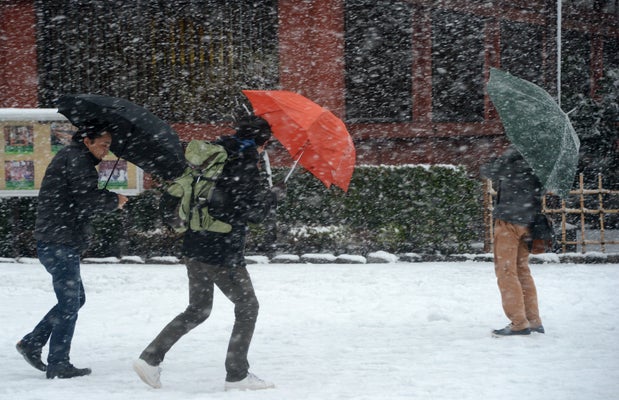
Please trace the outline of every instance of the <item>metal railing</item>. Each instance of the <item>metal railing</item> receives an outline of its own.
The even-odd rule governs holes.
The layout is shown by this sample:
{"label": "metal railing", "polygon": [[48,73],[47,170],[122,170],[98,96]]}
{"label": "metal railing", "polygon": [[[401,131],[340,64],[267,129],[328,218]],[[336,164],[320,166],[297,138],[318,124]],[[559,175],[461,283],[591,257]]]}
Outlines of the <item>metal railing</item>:
{"label": "metal railing", "polygon": [[69,1],[36,1],[37,25],[37,55],[39,63],[39,98],[44,107],[53,107],[55,98],[64,93],[97,93],[128,99],[147,108],[161,118],[169,122],[218,122],[239,112],[243,113],[241,88],[275,88],[279,82],[278,29],[277,0],[251,2],[227,0],[158,1],[154,0],[118,2],[99,0],[73,0]]}

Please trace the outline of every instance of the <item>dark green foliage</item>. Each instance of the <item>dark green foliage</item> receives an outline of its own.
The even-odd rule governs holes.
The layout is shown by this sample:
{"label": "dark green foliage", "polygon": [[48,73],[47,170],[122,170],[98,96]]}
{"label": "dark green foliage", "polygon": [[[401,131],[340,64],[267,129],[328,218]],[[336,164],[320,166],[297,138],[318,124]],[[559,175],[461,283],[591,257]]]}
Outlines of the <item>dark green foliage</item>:
{"label": "dark green foliage", "polygon": [[0,198],[0,257],[34,257],[36,254],[36,244],[33,238],[33,234],[36,215],[36,198],[24,197],[15,197],[13,198]]}
{"label": "dark green foliage", "polygon": [[150,231],[158,229],[162,227],[162,223],[159,211],[159,201],[161,192],[158,190],[148,190],[141,193],[137,196],[132,197],[126,205],[124,209],[128,222],[129,227],[137,231]]}
{"label": "dark green foliage", "polygon": [[147,258],[157,256],[180,256],[181,235],[166,227],[163,221],[159,210],[160,190],[148,190],[132,198],[126,205],[125,210],[127,220],[126,233],[123,252],[123,255],[138,255]]}
{"label": "dark green foliage", "polygon": [[117,211],[111,215],[110,221],[106,222],[109,215],[100,217],[100,224],[95,226],[95,235],[100,235],[100,240],[95,240],[89,251],[95,257],[93,247],[100,243],[102,238],[106,238],[110,245],[98,246],[99,252],[105,248],[106,252],[97,256],[111,255],[119,257],[123,255],[136,255],[146,258],[158,256],[180,255],[180,235],[167,228],[161,218],[159,208],[160,190],[148,190],[130,198],[123,211]]}
{"label": "dark green foliage", "polygon": [[121,248],[120,243],[125,229],[124,224],[125,219],[123,215],[123,211],[117,210],[112,213],[97,215],[92,223],[93,231],[89,248],[85,254],[88,257],[121,257]]}
{"label": "dark green foliage", "polygon": [[[273,223],[252,226],[247,245],[248,253],[269,254],[284,252],[299,254],[317,252],[360,254],[381,250],[397,253],[412,252],[449,254],[469,251],[472,243],[480,241],[483,233],[480,198],[481,192],[480,183],[468,177],[463,169],[435,166],[427,168],[416,166],[379,167],[357,166],[347,194],[335,186],[329,189],[307,172],[297,172],[289,179],[286,198],[280,203],[276,217],[277,229]],[[180,236],[164,226],[159,213],[160,190],[148,190],[131,198],[124,210],[96,217],[94,224],[93,242],[85,256],[96,257],[135,255],[146,257],[172,255],[179,256]],[[36,198],[0,198],[0,257],[35,256],[32,232],[34,225]],[[274,182],[280,182],[288,170],[275,170]]]}
{"label": "dark green foliage", "polygon": [[9,206],[9,198],[0,198],[0,255],[4,257],[13,256],[13,252],[11,246],[11,236],[13,231],[12,226],[10,219],[10,214],[11,210]]}
{"label": "dark green foliage", "polygon": [[305,241],[311,251],[322,245],[342,253],[348,248],[359,250],[363,253],[379,249],[396,252],[446,252],[463,251],[468,249],[472,241],[478,240],[481,234],[481,211],[478,198],[480,192],[479,183],[467,178],[463,170],[439,167],[357,167],[347,194],[336,188],[326,189],[321,183],[308,174],[293,176],[289,182],[287,198],[278,211],[278,220],[280,227],[280,237],[297,233],[294,229],[303,226],[315,227],[336,226],[330,233],[316,230],[303,238],[297,238],[296,242]]}

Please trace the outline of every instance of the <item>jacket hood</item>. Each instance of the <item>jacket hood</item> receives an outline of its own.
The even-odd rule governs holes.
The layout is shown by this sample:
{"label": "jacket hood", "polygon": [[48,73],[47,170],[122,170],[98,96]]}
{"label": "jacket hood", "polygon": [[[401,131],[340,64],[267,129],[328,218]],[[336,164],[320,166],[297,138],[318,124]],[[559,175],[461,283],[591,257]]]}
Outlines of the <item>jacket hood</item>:
{"label": "jacket hood", "polygon": [[239,157],[246,158],[254,158],[258,161],[258,155],[256,143],[253,139],[248,139],[240,138],[234,135],[230,136],[223,136],[218,139],[215,143],[221,145],[225,148],[228,153],[229,158],[235,158]]}

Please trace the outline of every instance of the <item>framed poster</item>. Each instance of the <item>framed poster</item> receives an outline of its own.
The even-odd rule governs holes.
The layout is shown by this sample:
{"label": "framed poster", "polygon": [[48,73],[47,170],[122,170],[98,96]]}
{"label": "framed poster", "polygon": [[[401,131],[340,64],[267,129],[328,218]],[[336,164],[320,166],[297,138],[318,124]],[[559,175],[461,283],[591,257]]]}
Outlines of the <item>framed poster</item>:
{"label": "framed poster", "polygon": [[98,167],[99,175],[99,188],[116,189],[128,189],[128,170],[127,161],[123,160],[102,160]]}
{"label": "framed poster", "polygon": [[25,124],[4,125],[3,129],[4,135],[4,150],[6,154],[32,154],[34,142],[33,141],[33,128],[32,124],[23,123]]}
{"label": "framed poster", "polygon": [[70,143],[73,135],[77,131],[77,127],[67,122],[52,122],[50,125],[50,136],[51,150],[53,154],[56,154],[61,148]]}
{"label": "framed poster", "polygon": [[12,190],[21,190],[25,189],[29,190],[33,190],[35,186],[34,183],[34,162],[30,160],[22,160],[18,161],[4,161],[5,177],[5,184],[7,189]]}
{"label": "framed poster", "polygon": [[[70,143],[71,139],[77,128],[55,109],[0,109],[0,132],[2,136],[0,142],[0,196],[6,197],[23,196],[37,196],[46,168],[59,150]],[[123,159],[119,160],[111,152],[97,167],[99,174],[99,186],[127,195],[135,195],[143,190],[143,173],[141,169]]]}

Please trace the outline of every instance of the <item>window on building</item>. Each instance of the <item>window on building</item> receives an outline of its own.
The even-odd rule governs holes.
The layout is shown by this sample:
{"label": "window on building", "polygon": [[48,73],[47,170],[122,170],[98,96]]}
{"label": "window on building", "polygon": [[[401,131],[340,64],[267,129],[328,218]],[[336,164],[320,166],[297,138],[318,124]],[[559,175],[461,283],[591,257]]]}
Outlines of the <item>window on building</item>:
{"label": "window on building", "polygon": [[502,21],[501,26],[500,38],[501,44],[501,68],[520,78],[530,81],[544,88],[544,60],[543,27],[519,22],[507,21]]}
{"label": "window on building", "polygon": [[[603,75],[600,80],[596,84],[596,95],[607,95],[615,90],[616,86],[615,83],[618,77],[619,71],[619,39],[612,37],[604,37],[602,42],[603,44],[602,58],[603,68]],[[619,115],[617,115],[617,122],[619,122]]]}
{"label": "window on building", "polygon": [[101,0],[65,0],[53,1],[35,0],[38,42],[37,48],[40,80],[40,103],[47,108],[53,106],[53,100],[62,94],[87,92],[122,97],[147,106],[154,113],[169,121],[200,122],[216,121],[241,111],[243,98],[240,90],[247,87],[269,89],[275,87],[278,81],[277,0],[253,1],[219,0],[181,0],[168,2],[156,0],[132,2]]}
{"label": "window on building", "polygon": [[346,0],[345,9],[346,117],[349,122],[397,122],[410,121],[412,116],[412,7],[408,2],[384,0]]}
{"label": "window on building", "polygon": [[484,85],[483,78],[484,56],[484,25],[482,19],[466,14],[434,10],[432,18],[432,36],[433,40],[432,51],[432,80],[433,84],[432,103],[432,112],[433,120],[437,122],[473,122],[483,120],[484,106]]}
{"label": "window on building", "polygon": [[590,96],[590,85],[591,73],[590,69],[591,61],[591,44],[590,35],[582,32],[569,30],[563,30],[562,35],[561,68],[561,104],[563,109],[568,111],[578,104],[578,95]]}
{"label": "window on building", "polygon": [[570,6],[585,10],[595,11],[610,14],[614,14],[619,15],[619,0],[563,0],[565,6]]}

